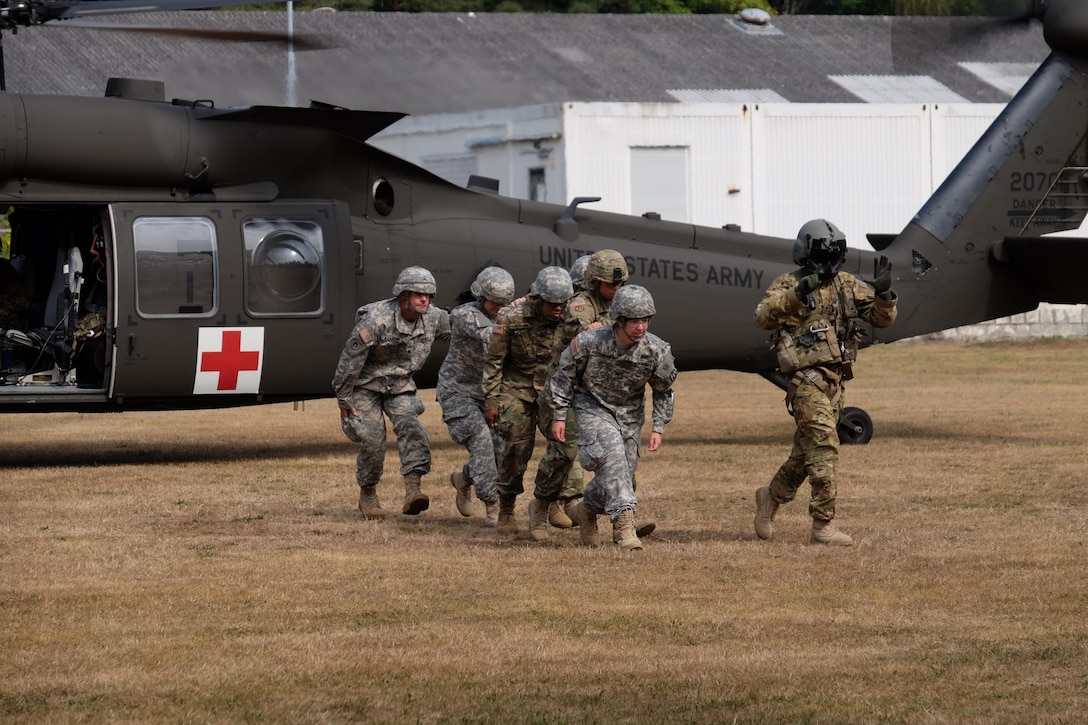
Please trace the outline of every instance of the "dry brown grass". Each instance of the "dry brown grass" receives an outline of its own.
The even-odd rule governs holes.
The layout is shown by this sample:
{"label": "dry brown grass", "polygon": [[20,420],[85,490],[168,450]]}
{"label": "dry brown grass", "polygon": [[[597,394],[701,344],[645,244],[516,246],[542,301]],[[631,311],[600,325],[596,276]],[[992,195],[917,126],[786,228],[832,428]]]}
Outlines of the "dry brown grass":
{"label": "dry brown grass", "polygon": [[[435,472],[424,480],[433,505],[422,517],[364,523],[355,511],[354,448],[339,432],[333,401],[230,411],[108,415],[6,415],[0,490],[0,719],[9,722],[824,722],[1077,722],[1088,709],[1086,432],[1088,428],[1088,341],[989,345],[900,345],[865,351],[847,402],[866,408],[878,426],[872,445],[843,449],[839,523],[858,543],[847,550],[809,546],[804,502],[783,508],[774,542],[759,542],[752,533],[752,495],[787,454],[791,427],[777,390],[755,377],[722,372],[687,373],[678,382],[677,414],[660,452],[645,456],[639,471],[642,511],[660,526],[639,555],[579,547],[576,532],[555,530],[547,546],[502,537],[457,514],[446,476],[462,460],[431,403],[425,419],[434,442]],[[387,506],[400,504],[400,480],[388,473],[380,491]]]}

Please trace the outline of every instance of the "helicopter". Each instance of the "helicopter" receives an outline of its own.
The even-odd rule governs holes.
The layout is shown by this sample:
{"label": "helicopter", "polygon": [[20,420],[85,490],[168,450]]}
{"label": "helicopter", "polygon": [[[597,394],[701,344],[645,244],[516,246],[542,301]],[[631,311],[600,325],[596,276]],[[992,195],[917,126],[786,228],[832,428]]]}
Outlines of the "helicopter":
{"label": "helicopter", "polygon": [[[545,259],[566,263],[599,249],[618,249],[627,259],[632,281],[648,286],[658,303],[654,331],[670,343],[680,370],[725,369],[757,374],[784,388],[765,334],[752,321],[761,292],[777,275],[794,269],[792,239],[593,210],[594,197],[577,197],[564,206],[500,196],[485,178],[461,187],[366,143],[404,114],[330,106],[217,108],[205,101],[167,100],[162,82],[113,79],[103,98],[0,93],[0,197],[9,210],[12,260],[31,297],[24,320],[0,332],[0,412],[204,409],[331,397],[330,377],[361,305],[387,296],[400,269],[420,263],[437,277],[436,305],[448,308],[466,299],[471,282],[482,267],[501,265],[526,289]],[[1088,5],[1079,0],[1051,0],[1032,4],[1052,53],[900,234],[869,236],[873,251],[850,247],[842,269],[865,279],[879,254],[891,259],[900,316],[891,328],[868,331],[867,344],[882,343],[1025,312],[1043,302],[1088,303],[1088,288],[1080,281],[1088,240],[1044,235],[1078,229],[1088,211]],[[845,443],[868,442],[873,422],[862,409],[849,408],[839,432]],[[446,347],[438,343],[416,382],[432,385]]]}

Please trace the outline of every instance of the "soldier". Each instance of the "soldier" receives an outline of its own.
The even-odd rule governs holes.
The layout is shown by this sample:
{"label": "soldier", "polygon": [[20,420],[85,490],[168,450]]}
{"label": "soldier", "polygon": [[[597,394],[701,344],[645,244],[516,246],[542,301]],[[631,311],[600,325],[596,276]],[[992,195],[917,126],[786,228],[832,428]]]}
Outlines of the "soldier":
{"label": "soldier", "polygon": [[[483,373],[483,390],[485,398],[485,418],[503,442],[498,462],[499,476],[499,531],[513,534],[517,529],[514,513],[517,496],[523,492],[523,478],[535,445],[535,430],[539,417],[538,396],[543,388],[551,361],[564,344],[562,314],[574,290],[568,272],[561,267],[544,267],[532,283],[528,297],[517,301],[500,311],[493,326]],[[538,472],[533,501],[530,505],[530,535],[537,540],[547,539],[547,513],[550,502],[558,499],[559,485],[549,488]]]}
{"label": "soldier", "polygon": [[[584,487],[584,472],[577,460],[577,446],[568,446],[551,440],[550,431],[551,411],[550,407],[540,415],[539,424],[548,429],[542,432],[549,441],[549,447],[540,465],[544,467],[547,475],[549,466],[553,466],[555,476],[565,476],[560,492],[559,500],[549,504],[548,519],[550,524],[558,528],[571,528],[573,523],[566,512],[567,508],[583,495]],[[569,270],[575,294],[572,303],[583,292],[593,289],[585,280],[585,273],[592,255],[582,255],[573,262]],[[542,404],[547,404],[546,385],[541,400]],[[568,425],[572,422],[574,416],[568,416]],[[559,362],[557,356],[553,363]],[[569,304],[565,315],[569,312]],[[549,453],[553,454],[549,459]]]}
{"label": "soldier", "polygon": [[677,373],[669,344],[647,331],[656,311],[650,292],[639,285],[628,285],[617,291],[611,306],[613,325],[581,333],[562,354],[557,370],[549,384],[549,393],[555,404],[552,426],[553,437],[566,440],[566,409],[574,407],[579,427],[578,441],[582,466],[596,474],[586,486],[584,499],[570,508],[570,516],[578,523],[583,544],[598,546],[597,515],[607,514],[613,523],[613,540],[623,551],[643,548],[635,529],[636,498],[634,484],[645,410],[645,389],[651,387],[653,403],[652,424],[647,450],[653,452],[660,448],[664,429],[673,416],[673,385]]}
{"label": "soldier", "polygon": [[875,280],[870,284],[840,270],[847,250],[845,235],[833,224],[820,218],[803,224],[794,246],[793,259],[800,269],[775,278],[755,310],[756,325],[773,331],[779,371],[788,379],[786,405],[797,425],[790,456],[773,477],[769,485],[756,489],[755,530],[760,539],[772,538],[777,507],[794,499],[799,487],[807,476],[812,490],[808,511],[813,520],[811,542],[847,546],[854,542],[851,537],[834,526],[836,492],[835,469],[839,444],[837,429],[843,410],[843,384],[854,376],[852,370],[862,333],[855,320],[861,318],[877,328],[889,327],[895,320],[897,294],[891,290],[891,263],[882,254],[875,262]]}
{"label": "soldier", "polygon": [[591,255],[582,255],[573,262],[569,270],[574,290],[576,294],[582,291],[590,289],[585,280],[585,271],[588,266]]}
{"label": "soldier", "polygon": [[355,327],[342,352],[332,384],[339,405],[342,429],[349,439],[360,444],[357,460],[356,480],[360,487],[359,508],[366,519],[382,519],[385,515],[376,493],[376,487],[383,473],[386,435],[383,413],[391,420],[396,438],[405,488],[402,513],[415,516],[428,508],[430,499],[420,491],[420,477],[430,471],[431,461],[428,436],[418,417],[425,408],[417,393],[413,376],[426,361],[435,338],[450,339],[448,313],[431,305],[437,287],[433,275],[423,267],[409,266],[401,272],[392,288],[393,298],[367,304],[357,310]]}
{"label": "soldier", "polygon": [[[571,300],[565,313],[564,324],[567,343],[583,331],[611,325],[610,306],[615,294],[630,276],[624,256],[615,250],[605,249],[590,255],[583,268],[581,289]],[[538,468],[538,475],[563,482],[559,500],[549,508],[549,520],[554,526],[566,528],[573,524],[566,512],[583,494],[583,473],[578,463],[577,424],[573,410],[568,410],[566,429],[569,443],[551,442]],[[552,411],[546,389],[542,399],[541,432],[550,440]],[[638,529],[638,537],[648,536],[655,528],[653,521],[643,523]]]}
{"label": "soldier", "polygon": [[480,272],[470,288],[477,300],[456,307],[450,314],[451,344],[438,374],[437,397],[442,409],[443,420],[453,441],[468,448],[469,459],[462,470],[451,473],[450,480],[456,491],[456,507],[463,516],[471,516],[473,509],[471,495],[473,487],[478,498],[486,504],[485,526],[496,526],[499,507],[496,484],[498,480],[495,446],[491,430],[484,418],[484,398],[482,386],[483,367],[496,314],[515,297],[515,283],[508,271],[498,267],[487,267]]}

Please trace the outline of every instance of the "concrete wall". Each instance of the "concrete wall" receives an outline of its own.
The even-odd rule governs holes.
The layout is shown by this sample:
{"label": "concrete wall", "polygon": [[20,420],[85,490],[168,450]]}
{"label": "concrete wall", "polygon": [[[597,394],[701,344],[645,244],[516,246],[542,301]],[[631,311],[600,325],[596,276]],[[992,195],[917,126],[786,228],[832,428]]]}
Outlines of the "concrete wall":
{"label": "concrete wall", "polygon": [[974,342],[1057,337],[1061,338],[1076,337],[1088,337],[1088,305],[1058,305],[1043,303],[1037,310],[983,323],[946,330],[917,338],[924,341],[943,341]]}

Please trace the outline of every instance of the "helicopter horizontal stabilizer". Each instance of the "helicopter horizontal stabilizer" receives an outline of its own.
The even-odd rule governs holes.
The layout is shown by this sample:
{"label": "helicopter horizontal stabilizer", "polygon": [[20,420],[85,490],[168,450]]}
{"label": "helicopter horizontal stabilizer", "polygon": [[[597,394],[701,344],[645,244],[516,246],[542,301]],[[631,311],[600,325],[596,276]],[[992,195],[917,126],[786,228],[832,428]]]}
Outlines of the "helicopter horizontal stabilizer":
{"label": "helicopter horizontal stabilizer", "polygon": [[399,112],[359,111],[331,107],[311,108],[302,108],[271,106],[254,106],[240,109],[225,109],[206,116],[202,120],[231,121],[322,128],[361,141],[365,141],[407,115]]}
{"label": "helicopter horizontal stabilizer", "polygon": [[1084,280],[1084,274],[1088,267],[1088,238],[1072,237],[1008,237],[993,246],[991,253],[995,260],[1015,268],[1035,290],[1041,302],[1061,304],[1077,304],[1088,303],[1088,287]]}

